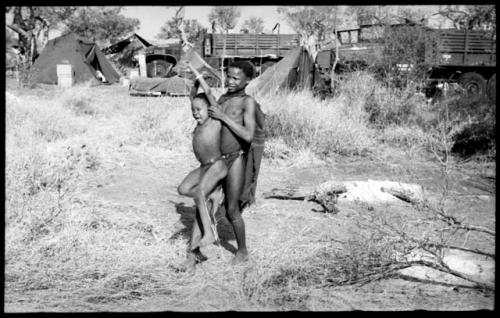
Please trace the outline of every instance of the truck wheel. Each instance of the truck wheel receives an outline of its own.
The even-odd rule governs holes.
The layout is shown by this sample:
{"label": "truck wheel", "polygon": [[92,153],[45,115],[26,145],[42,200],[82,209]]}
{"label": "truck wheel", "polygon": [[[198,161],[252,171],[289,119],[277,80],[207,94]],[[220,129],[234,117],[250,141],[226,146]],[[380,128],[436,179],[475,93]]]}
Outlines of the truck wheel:
{"label": "truck wheel", "polygon": [[155,60],[148,63],[147,64],[147,71],[148,77],[166,77],[170,71],[171,67],[172,69],[172,64],[167,62],[163,60]]}
{"label": "truck wheel", "polygon": [[486,82],[484,78],[480,74],[473,72],[468,72],[460,76],[458,82],[466,92],[467,95],[474,96],[484,94],[486,86]]}
{"label": "truck wheel", "polygon": [[492,101],[495,103],[496,101],[496,73],[488,80],[487,85],[487,95],[490,99]]}

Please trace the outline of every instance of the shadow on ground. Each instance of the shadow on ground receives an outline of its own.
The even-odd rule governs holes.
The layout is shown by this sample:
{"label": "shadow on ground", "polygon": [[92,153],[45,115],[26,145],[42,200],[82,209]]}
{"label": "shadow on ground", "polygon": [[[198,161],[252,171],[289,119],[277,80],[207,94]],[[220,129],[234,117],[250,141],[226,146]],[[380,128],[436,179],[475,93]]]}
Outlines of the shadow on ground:
{"label": "shadow on ground", "polygon": [[[174,240],[180,237],[189,241],[196,213],[196,205],[188,206],[183,202],[178,203],[172,202],[174,204],[176,212],[180,215],[179,221],[182,227],[171,236],[168,240]],[[226,216],[226,213],[224,207],[218,209],[215,215],[216,224],[221,246],[230,252],[234,254],[236,253],[236,247],[229,243],[230,240],[236,240],[232,226]]]}

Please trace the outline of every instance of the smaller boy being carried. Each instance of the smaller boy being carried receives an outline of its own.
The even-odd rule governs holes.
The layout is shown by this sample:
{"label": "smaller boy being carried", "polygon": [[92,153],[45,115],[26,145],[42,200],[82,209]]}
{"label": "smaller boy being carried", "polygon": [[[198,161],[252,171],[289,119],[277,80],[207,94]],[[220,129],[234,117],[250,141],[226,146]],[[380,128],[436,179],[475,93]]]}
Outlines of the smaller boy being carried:
{"label": "smaller boy being carried", "polygon": [[[199,214],[195,218],[188,254],[188,259],[185,265],[192,268],[198,262],[206,260],[206,258],[201,252],[199,248],[213,243],[216,239],[216,229],[212,229],[210,216],[207,205],[207,199],[212,200],[212,215],[222,200],[222,189],[215,191],[221,180],[226,177],[228,170],[220,150],[221,126],[221,121],[210,118],[208,114],[208,109],[210,102],[214,103],[215,99],[211,94],[199,93],[194,96],[191,101],[192,107],[192,114],[197,123],[193,133],[193,149],[195,156],[201,165],[189,173],[178,187],[179,194],[191,197],[194,199]],[[202,228],[199,227],[198,216],[201,221]],[[198,74],[198,78],[203,75]]]}

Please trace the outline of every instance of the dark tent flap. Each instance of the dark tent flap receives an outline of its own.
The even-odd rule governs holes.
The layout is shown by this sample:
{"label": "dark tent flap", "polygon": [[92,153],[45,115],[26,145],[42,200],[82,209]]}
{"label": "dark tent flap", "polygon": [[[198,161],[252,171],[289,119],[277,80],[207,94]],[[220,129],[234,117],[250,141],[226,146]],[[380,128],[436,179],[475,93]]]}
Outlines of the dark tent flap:
{"label": "dark tent flap", "polygon": [[98,61],[98,65],[100,66],[100,70],[107,80],[108,82],[113,83],[119,82],[120,76],[115,70],[114,68],[109,61],[101,51],[102,50],[96,49],[95,52],[96,58]]}
{"label": "dark tent flap", "polygon": [[126,47],[135,39],[145,47],[148,47],[152,45],[152,44],[140,36],[135,33],[130,36],[116,43],[111,45],[104,49],[103,48],[103,53],[108,54],[112,54],[120,52]]}
{"label": "dark tent flap", "polygon": [[34,83],[57,84],[57,65],[68,63],[72,65],[73,79],[74,84],[93,80],[97,80],[97,71],[101,72],[109,83],[114,83],[119,82],[120,75],[116,71],[97,46],[98,45],[71,33],[69,33],[49,41],[33,65],[32,72]]}

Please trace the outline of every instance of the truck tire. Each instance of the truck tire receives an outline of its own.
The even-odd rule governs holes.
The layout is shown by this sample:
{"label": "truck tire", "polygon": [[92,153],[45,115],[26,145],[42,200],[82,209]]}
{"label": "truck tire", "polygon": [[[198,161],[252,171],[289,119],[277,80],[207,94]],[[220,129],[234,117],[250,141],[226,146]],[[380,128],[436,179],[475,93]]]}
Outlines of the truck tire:
{"label": "truck tire", "polygon": [[466,91],[466,95],[475,96],[481,95],[485,93],[486,86],[486,82],[484,78],[480,74],[473,72],[469,72],[463,74],[459,77],[458,82],[462,88]]}
{"label": "truck tire", "polygon": [[147,64],[147,73],[148,77],[166,77],[170,71],[171,67],[172,69],[172,64],[167,62],[163,60],[155,60],[148,63]]}
{"label": "truck tire", "polygon": [[487,85],[487,95],[490,100],[495,103],[496,101],[496,73],[488,80]]}

